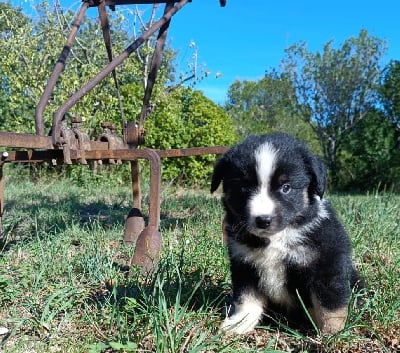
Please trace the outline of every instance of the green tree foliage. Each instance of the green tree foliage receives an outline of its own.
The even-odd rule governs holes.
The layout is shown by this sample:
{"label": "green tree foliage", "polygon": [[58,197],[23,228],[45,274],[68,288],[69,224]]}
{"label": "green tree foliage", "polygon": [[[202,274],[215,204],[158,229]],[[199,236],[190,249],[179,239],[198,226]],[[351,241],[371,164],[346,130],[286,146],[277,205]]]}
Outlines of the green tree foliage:
{"label": "green tree foliage", "polygon": [[[0,89],[6,98],[2,105],[7,113],[0,122],[0,129],[19,132],[34,132],[34,111],[53,67],[66,41],[66,37],[70,31],[74,16],[71,12],[64,13],[59,7],[51,8],[44,2],[39,4],[37,8],[39,16],[39,21],[28,21],[23,25],[14,26],[15,12],[5,11],[0,12],[1,21],[5,21],[8,37],[0,37],[0,63],[2,79]],[[48,129],[51,125],[54,111],[106,64],[107,60],[102,39],[101,30],[94,20],[87,19],[81,27],[79,39],[74,44],[64,73],[59,80],[46,110],[44,118]],[[71,111],[72,115],[86,118],[87,128],[92,135],[103,120],[115,120],[117,116],[117,106],[111,79],[103,81],[92,93],[84,97]],[[131,60],[126,66],[127,71],[140,73],[139,64]],[[122,38],[116,37],[115,42],[118,49],[123,46]]]}
{"label": "green tree foliage", "polygon": [[[22,27],[27,24],[29,20],[22,12],[20,8],[13,8],[10,4],[1,2],[0,5],[0,12],[2,20],[0,23],[0,33],[2,38],[6,38],[10,36],[10,29]],[[13,21],[13,23],[10,22]]]}
{"label": "green tree foliage", "polygon": [[400,61],[391,61],[383,71],[380,85],[378,89],[379,97],[376,104],[377,108],[370,111],[355,127],[344,140],[338,154],[338,188],[343,189],[368,190],[368,189],[389,188],[395,190],[400,190],[400,97],[399,93],[400,87]]}
{"label": "green tree foliage", "polygon": [[392,60],[387,66],[384,71],[382,77],[382,82],[381,86],[379,90],[383,107],[387,116],[396,124],[398,129],[400,129],[400,60]]}
{"label": "green tree foliage", "polygon": [[13,61],[12,55],[18,51],[17,47],[10,54],[10,44],[16,36],[21,36],[24,31],[31,29],[31,24],[28,18],[22,13],[20,9],[16,9],[6,3],[0,3],[0,128],[6,127],[9,119],[9,124],[13,127],[15,120],[22,116],[32,114],[33,105],[29,99],[26,100],[21,97],[25,104],[19,104],[18,99],[13,99],[12,95],[16,90],[20,90],[20,83],[14,82],[13,75],[8,74],[13,72],[17,75],[22,71],[15,64],[15,56]]}
{"label": "green tree foliage", "polygon": [[[209,146],[228,146],[236,142],[237,138],[233,128],[231,119],[223,109],[205,97],[201,92],[182,87],[177,87],[170,92],[166,92],[157,104],[156,110],[146,122],[146,146],[159,149],[183,148]],[[168,180],[174,180],[181,183],[201,185],[208,182],[208,178],[211,174],[216,158],[215,154],[196,157],[163,159],[163,177]]]}
{"label": "green tree foliage", "polygon": [[[6,110],[0,121],[0,129],[19,132],[34,132],[34,110],[52,70],[71,30],[75,14],[69,11],[65,12],[57,6],[53,8],[44,2],[37,5],[38,20],[15,21],[23,14],[11,8],[0,9],[0,17],[6,34],[0,38],[0,63],[2,80],[0,86],[4,99],[1,109]],[[96,18],[88,17],[80,27],[77,39],[74,43],[64,71],[60,77],[45,113],[44,117],[47,128],[51,126],[54,112],[74,93],[98,73],[108,62],[100,26]],[[80,100],[69,112],[72,116],[79,116],[85,118],[85,129],[93,139],[99,134],[101,121],[109,121],[120,124],[121,119],[113,80],[109,76]],[[153,37],[117,69],[120,86],[137,84],[138,89],[133,92],[137,97],[138,103],[142,98],[143,92],[154,43]],[[127,19],[119,11],[111,15],[111,33],[115,55],[122,52],[133,39],[128,40],[129,34],[125,28]],[[175,55],[172,49],[168,48],[164,53],[162,66],[157,76],[157,86],[163,86],[173,78],[174,69],[171,63]],[[127,111],[131,116],[140,113],[139,102],[136,106],[126,106]],[[96,8],[87,10],[90,15],[93,11],[97,14]],[[145,30],[146,24],[138,32]]]}
{"label": "green tree foliage", "polygon": [[229,87],[228,94],[228,100],[226,103],[225,108],[232,119],[236,130],[242,138],[251,133],[257,134],[268,133],[274,131],[279,131],[288,133],[300,139],[307,140],[315,152],[319,152],[319,146],[314,133],[308,123],[304,122],[296,113],[296,93],[292,84],[284,75],[273,70],[269,72],[266,72],[264,77],[257,81],[236,81]]}
{"label": "green tree foliage", "polygon": [[304,42],[291,47],[285,51],[287,55],[283,62],[284,71],[290,78],[295,88],[298,101],[298,111],[303,120],[308,122],[317,133],[323,154],[330,170],[334,183],[336,182],[337,160],[338,149],[343,141],[366,115],[376,103],[381,70],[380,63],[386,48],[385,42],[376,37],[369,36],[366,30],[362,30],[356,38],[348,38],[338,50],[333,47],[333,41],[328,42],[321,52],[311,53]]}
{"label": "green tree foliage", "polygon": [[394,124],[380,110],[371,110],[359,123],[344,140],[338,154],[338,178],[337,188],[344,190],[373,190],[389,188],[395,190],[400,190],[400,152],[397,141],[400,135],[396,130]]}

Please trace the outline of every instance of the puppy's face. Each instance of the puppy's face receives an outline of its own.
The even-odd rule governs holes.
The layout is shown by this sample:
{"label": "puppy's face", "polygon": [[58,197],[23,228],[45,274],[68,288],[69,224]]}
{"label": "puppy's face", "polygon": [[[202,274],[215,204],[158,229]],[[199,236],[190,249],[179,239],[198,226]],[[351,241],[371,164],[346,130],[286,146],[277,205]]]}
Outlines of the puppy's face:
{"label": "puppy's face", "polygon": [[316,195],[321,197],[325,185],[323,167],[318,160],[303,145],[285,135],[278,134],[261,137],[252,137],[232,149],[220,160],[215,169],[211,191],[216,189],[221,180],[223,181],[223,200],[224,206],[228,213],[235,218],[235,222],[245,227],[248,232],[260,237],[267,237],[281,231],[289,225],[294,226],[304,218],[311,201]]}

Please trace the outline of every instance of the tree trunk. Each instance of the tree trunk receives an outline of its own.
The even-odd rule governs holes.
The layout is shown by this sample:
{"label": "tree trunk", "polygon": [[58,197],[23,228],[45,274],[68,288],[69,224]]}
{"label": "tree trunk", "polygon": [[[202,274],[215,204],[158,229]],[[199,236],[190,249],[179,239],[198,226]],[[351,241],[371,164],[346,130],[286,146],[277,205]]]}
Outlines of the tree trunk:
{"label": "tree trunk", "polygon": [[328,174],[330,177],[329,184],[327,184],[331,187],[335,187],[337,184],[337,172],[336,157],[336,153],[337,147],[336,138],[333,136],[329,136],[328,140],[327,153],[327,165],[329,173]]}

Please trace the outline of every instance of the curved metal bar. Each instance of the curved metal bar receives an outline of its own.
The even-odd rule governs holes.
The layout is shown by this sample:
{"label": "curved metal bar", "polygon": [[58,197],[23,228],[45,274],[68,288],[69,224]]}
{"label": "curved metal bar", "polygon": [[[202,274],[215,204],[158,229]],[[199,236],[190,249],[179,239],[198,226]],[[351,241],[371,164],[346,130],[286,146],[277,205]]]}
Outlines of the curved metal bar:
{"label": "curved metal bar", "polygon": [[86,11],[89,6],[89,2],[84,2],[81,7],[72,28],[66,43],[60,55],[59,56],[51,75],[46,86],[37,106],[35,112],[35,120],[36,134],[41,136],[45,135],[44,131],[43,114],[45,107],[46,107],[57,81],[65,66],[66,60],[69,55],[74,41],[81,24],[86,13]]}
{"label": "curved metal bar", "polygon": [[72,107],[84,96],[96,86],[101,81],[114,70],[117,66],[121,65],[123,61],[127,59],[132,52],[142,45],[144,41],[148,39],[166,23],[170,20],[172,16],[191,0],[182,0],[173,7],[173,8],[162,16],[157,22],[130,45],[117,57],[111,62],[98,74],[84,86],[74,94],[72,95],[70,99],[61,106],[54,114],[52,132],[52,141],[55,146],[61,146],[63,143],[62,139],[60,135],[61,131],[61,121],[65,113]]}
{"label": "curved metal bar", "polygon": [[[145,88],[145,92],[143,100],[142,110],[141,111],[138,126],[139,124],[139,131],[141,131],[145,120],[149,114],[150,100],[152,93],[153,88],[155,83],[158,71],[161,65],[162,57],[162,52],[163,52],[170,23],[170,19],[160,28],[159,33],[157,38],[157,42],[152,59],[151,66],[148,76],[147,84]],[[168,2],[165,7],[164,14],[171,10],[175,4],[172,2]]]}
{"label": "curved metal bar", "polygon": [[161,161],[158,153],[154,150],[146,148],[141,149],[137,149],[125,150],[124,149],[122,153],[128,157],[132,156],[134,158],[129,158],[130,160],[134,160],[139,158],[148,160],[150,167],[150,196],[149,215],[149,219],[148,226],[154,227],[158,229],[160,220],[160,205],[161,183]]}
{"label": "curved metal bar", "polygon": [[147,272],[152,270],[155,263],[158,259],[160,255],[162,244],[162,238],[159,230],[160,216],[160,205],[161,183],[161,163],[160,158],[154,149],[134,149],[134,152],[141,151],[142,157],[148,160],[150,164],[150,195],[149,216],[149,220],[148,224],[139,235],[136,242],[136,246],[134,255],[132,258],[131,263],[142,267],[142,271]]}
{"label": "curved metal bar", "polygon": [[133,160],[135,161],[131,161],[131,179],[132,189],[133,203],[133,207],[140,209],[141,209],[141,200],[142,198],[140,184],[140,170],[139,165],[137,160]]}
{"label": "curved metal bar", "polygon": [[[88,160],[113,159],[119,159],[129,161],[134,161],[138,159],[146,159],[150,165],[150,194],[149,217],[149,225],[153,226],[158,228],[160,219],[160,205],[161,183],[161,160],[159,155],[156,150],[145,148],[135,148],[133,149],[105,150],[97,150],[85,151],[85,158]],[[70,150],[70,156],[72,160],[80,158],[80,152],[76,150]]]}
{"label": "curved metal bar", "polygon": [[[112,48],[112,44],[110,32],[110,27],[104,1],[99,3],[98,9],[101,26],[103,34],[103,37],[108,57],[110,63],[113,58]],[[114,69],[112,72],[114,82],[116,90],[116,93],[118,101],[121,117],[122,126],[126,125],[124,110],[120,93],[116,70]]]}

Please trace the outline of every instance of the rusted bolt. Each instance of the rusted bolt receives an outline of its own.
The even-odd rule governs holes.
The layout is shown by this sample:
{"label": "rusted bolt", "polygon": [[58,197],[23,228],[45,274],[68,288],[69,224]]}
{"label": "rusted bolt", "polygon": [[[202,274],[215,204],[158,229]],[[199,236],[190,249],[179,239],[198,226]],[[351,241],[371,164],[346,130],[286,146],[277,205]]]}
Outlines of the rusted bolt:
{"label": "rusted bolt", "polygon": [[80,117],[72,117],[71,120],[72,123],[82,123],[83,119]]}
{"label": "rusted bolt", "polygon": [[115,128],[114,124],[110,123],[112,122],[102,122],[101,125],[102,128],[105,129],[112,129],[114,125],[114,129]]}

